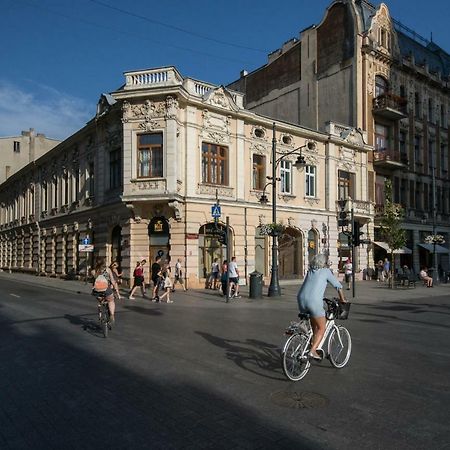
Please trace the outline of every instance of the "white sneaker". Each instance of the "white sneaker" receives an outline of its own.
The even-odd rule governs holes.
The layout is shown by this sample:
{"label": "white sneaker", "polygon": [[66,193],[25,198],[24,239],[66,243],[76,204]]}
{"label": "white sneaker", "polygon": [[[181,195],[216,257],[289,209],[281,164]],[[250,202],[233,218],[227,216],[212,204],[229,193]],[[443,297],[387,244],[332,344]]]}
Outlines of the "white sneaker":
{"label": "white sneaker", "polygon": [[130,299],[134,300],[136,298],[132,296],[129,296],[128,299]]}

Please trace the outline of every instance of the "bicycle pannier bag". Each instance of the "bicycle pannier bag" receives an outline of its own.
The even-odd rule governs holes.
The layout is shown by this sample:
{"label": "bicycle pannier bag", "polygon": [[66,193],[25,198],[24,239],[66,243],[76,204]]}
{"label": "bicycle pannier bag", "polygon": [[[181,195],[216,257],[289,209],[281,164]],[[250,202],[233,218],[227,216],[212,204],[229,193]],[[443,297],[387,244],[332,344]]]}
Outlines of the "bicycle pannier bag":
{"label": "bicycle pannier bag", "polygon": [[102,274],[101,274],[97,276],[94,282],[94,290],[98,292],[105,292],[107,289],[109,285],[108,279]]}

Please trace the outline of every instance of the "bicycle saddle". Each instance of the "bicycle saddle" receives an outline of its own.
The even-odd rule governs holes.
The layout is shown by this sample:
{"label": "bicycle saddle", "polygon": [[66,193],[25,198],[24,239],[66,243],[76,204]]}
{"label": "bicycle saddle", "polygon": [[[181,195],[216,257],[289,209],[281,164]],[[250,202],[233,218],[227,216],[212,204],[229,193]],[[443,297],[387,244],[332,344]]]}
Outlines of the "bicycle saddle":
{"label": "bicycle saddle", "polygon": [[299,313],[298,316],[301,320],[309,320],[310,316],[310,314],[306,313]]}

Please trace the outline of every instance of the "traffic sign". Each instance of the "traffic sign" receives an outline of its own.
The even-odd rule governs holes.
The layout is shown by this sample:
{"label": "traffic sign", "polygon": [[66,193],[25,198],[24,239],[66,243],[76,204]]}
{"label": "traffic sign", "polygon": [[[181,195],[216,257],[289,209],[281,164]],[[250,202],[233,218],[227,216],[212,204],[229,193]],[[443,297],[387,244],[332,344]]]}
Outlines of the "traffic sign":
{"label": "traffic sign", "polygon": [[221,215],[221,208],[219,204],[213,204],[211,208],[211,214],[213,218],[219,218]]}
{"label": "traffic sign", "polygon": [[81,252],[93,252],[94,250],[94,245],[90,244],[79,244],[78,247],[78,251]]}
{"label": "traffic sign", "polygon": [[87,245],[88,245],[92,242],[90,242],[90,238],[88,237],[84,237],[82,240],[82,244]]}

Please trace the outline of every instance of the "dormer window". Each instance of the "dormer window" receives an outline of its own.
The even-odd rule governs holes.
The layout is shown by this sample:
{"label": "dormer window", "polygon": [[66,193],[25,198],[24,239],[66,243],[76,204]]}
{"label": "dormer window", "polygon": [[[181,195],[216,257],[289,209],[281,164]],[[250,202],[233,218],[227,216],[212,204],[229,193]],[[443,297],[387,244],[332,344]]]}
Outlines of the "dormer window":
{"label": "dormer window", "polygon": [[291,145],[292,143],[292,137],[288,135],[284,135],[282,138],[282,140],[283,144],[287,145]]}
{"label": "dormer window", "polygon": [[384,77],[377,75],[375,78],[375,97],[378,97],[387,93],[388,91],[388,83],[386,79]]}
{"label": "dormer window", "polygon": [[388,50],[390,49],[389,40],[390,42],[390,35],[388,31],[384,28],[380,28],[379,39],[379,44],[383,47]]}

